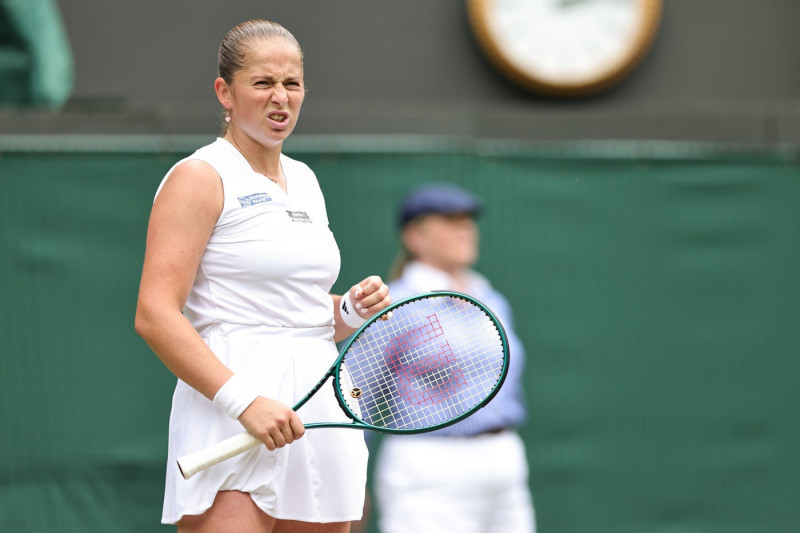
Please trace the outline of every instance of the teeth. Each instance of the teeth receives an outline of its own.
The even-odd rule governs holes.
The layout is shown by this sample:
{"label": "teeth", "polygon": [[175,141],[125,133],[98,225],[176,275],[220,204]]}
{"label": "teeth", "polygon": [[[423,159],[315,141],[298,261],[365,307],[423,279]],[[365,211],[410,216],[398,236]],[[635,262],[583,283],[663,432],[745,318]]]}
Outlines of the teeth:
{"label": "teeth", "polygon": [[270,118],[273,120],[281,122],[283,121],[285,117],[282,115],[270,115]]}

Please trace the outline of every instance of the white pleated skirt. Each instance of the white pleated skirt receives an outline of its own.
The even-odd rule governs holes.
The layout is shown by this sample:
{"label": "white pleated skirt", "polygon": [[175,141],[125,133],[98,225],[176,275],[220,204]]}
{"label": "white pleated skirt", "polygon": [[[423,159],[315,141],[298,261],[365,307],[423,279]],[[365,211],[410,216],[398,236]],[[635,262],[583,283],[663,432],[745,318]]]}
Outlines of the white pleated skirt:
{"label": "white pleated skirt", "polygon": [[[271,452],[262,446],[211,467],[188,480],[183,479],[175,461],[178,457],[204,448],[245,430],[238,422],[230,419],[209,400],[179,379],[174,393],[169,430],[169,447],[162,523],[174,524],[185,515],[198,515],[210,508],[218,491],[235,490],[249,493],[258,507],[274,518],[324,523],[357,520],[362,516],[366,482],[367,450],[361,430],[332,428],[310,429],[300,440]],[[261,389],[262,395],[293,406],[317,383],[337,357],[336,347],[332,340],[332,328],[293,329],[260,327],[221,334],[217,332],[205,338],[210,348],[235,374],[249,380]],[[330,383],[326,383],[316,395],[297,411],[303,423],[330,421],[349,421],[339,407]]]}

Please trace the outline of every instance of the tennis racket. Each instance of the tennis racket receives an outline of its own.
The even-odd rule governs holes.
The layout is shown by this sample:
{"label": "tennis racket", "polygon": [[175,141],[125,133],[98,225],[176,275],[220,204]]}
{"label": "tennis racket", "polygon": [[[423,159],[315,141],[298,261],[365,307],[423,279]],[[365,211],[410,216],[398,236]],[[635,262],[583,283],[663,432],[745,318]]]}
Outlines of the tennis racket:
{"label": "tennis racket", "polygon": [[[394,303],[360,327],[341,350],[340,355],[325,375],[292,409],[297,411],[330,380],[340,406],[349,418],[350,422],[321,422],[305,424],[305,428],[340,427],[374,430],[398,434],[427,432],[448,426],[465,418],[488,403],[500,389],[508,370],[509,353],[506,335],[500,322],[485,305],[466,295],[453,292],[432,292],[411,297]],[[260,440],[245,432],[177,460],[184,479],[188,479],[197,472],[263,444]]]}

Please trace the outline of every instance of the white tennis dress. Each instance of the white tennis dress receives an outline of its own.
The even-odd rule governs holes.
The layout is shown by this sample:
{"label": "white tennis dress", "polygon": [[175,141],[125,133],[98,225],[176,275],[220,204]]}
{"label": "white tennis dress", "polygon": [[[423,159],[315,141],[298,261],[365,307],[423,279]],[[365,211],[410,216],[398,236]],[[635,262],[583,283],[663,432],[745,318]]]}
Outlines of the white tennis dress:
{"label": "white tennis dress", "polygon": [[[293,406],[321,377],[337,357],[333,336],[333,305],[329,292],[339,273],[340,254],[329,227],[324,200],[314,173],[304,164],[282,155],[281,164],[287,183],[287,194],[263,175],[255,173],[240,153],[227,141],[220,138],[186,158],[204,160],[220,174],[224,191],[224,206],[202,258],[184,312],[210,348],[236,374],[261,388],[262,395]],[[170,421],[168,462],[162,523],[175,523],[183,516],[206,512],[219,490],[237,490],[249,493],[259,508],[274,518],[318,522],[334,522],[358,519],[362,513],[366,479],[367,452],[362,432],[348,429],[312,429],[301,439],[271,453],[263,446],[214,466],[184,481],[176,465],[176,457],[199,450],[244,430],[240,423],[230,419],[208,399],[179,380],[175,390]],[[323,390],[297,411],[303,422],[346,420],[332,393]]]}

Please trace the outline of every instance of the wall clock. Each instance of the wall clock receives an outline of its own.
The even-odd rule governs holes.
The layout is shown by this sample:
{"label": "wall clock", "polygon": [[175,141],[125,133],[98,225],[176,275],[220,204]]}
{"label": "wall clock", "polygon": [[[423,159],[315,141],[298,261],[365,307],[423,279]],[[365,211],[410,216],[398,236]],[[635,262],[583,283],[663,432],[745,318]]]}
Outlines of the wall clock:
{"label": "wall clock", "polygon": [[468,13],[473,32],[482,50],[499,71],[521,86],[539,93],[553,96],[572,97],[586,96],[609,88],[627,76],[645,56],[657,33],[661,18],[662,0],[468,0]]}

